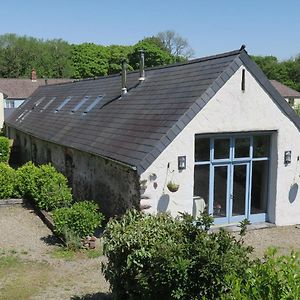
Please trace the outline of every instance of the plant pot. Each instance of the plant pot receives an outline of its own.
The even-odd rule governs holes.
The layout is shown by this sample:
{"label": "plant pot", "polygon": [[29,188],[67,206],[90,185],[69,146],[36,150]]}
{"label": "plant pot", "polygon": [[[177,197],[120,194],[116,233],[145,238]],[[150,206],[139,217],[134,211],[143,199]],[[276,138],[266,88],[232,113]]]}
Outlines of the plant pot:
{"label": "plant pot", "polygon": [[168,188],[170,192],[177,192],[179,188],[179,184],[173,184],[175,183],[170,184],[170,182],[167,186],[167,188]]}

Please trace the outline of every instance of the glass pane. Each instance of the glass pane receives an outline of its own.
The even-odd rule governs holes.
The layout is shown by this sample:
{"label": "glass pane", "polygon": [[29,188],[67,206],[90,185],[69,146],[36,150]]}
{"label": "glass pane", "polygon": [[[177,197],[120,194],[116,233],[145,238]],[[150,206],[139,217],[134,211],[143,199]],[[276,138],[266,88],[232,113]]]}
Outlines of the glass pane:
{"label": "glass pane", "polygon": [[204,212],[204,209],[208,207],[209,199],[209,165],[196,165],[194,171],[194,199],[193,216],[197,217],[200,213]]}
{"label": "glass pane", "polygon": [[247,165],[235,165],[234,168],[233,173],[233,191],[232,204],[233,202],[232,209],[232,216],[243,215],[245,215],[245,209],[246,185]]}
{"label": "glass pane", "polygon": [[263,157],[268,157],[269,155],[270,140],[270,136],[266,135],[261,135],[263,136],[254,136],[253,139],[253,156],[254,158]]}
{"label": "glass pane", "polygon": [[210,159],[210,139],[208,138],[197,138],[196,136],[195,143],[195,161],[209,161]]}
{"label": "glass pane", "polygon": [[229,158],[230,146],[230,139],[215,139],[214,142],[214,159],[220,159]]}
{"label": "glass pane", "polygon": [[250,139],[248,138],[236,138],[235,141],[235,158],[248,157],[250,156],[249,151],[250,153]]}
{"label": "glass pane", "polygon": [[220,167],[215,167],[214,172],[214,191],[213,212],[213,216],[216,218],[222,217],[226,217],[227,197],[227,166],[222,166]]}
{"label": "glass pane", "polygon": [[267,205],[267,198],[268,176],[268,161],[254,161],[252,167],[252,180],[251,203],[251,214],[264,213],[266,213]]}

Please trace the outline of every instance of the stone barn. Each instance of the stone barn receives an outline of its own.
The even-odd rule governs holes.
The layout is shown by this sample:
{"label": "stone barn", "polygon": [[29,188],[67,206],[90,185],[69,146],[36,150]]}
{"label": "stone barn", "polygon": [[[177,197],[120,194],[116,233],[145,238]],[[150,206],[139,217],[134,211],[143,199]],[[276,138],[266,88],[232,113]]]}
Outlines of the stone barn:
{"label": "stone barn", "polygon": [[300,194],[299,189],[300,159],[300,119],[247,54],[244,47],[238,50],[176,64],[144,70],[142,54],[140,71],[126,74],[125,62],[122,75],[105,76],[100,78],[39,87],[27,100],[6,122],[6,132],[15,142],[21,162],[31,160],[38,164],[51,162],[68,177],[76,198],[97,200],[106,215],[119,214],[132,207],[140,207],[149,213],[170,211],[173,215],[186,211],[196,216],[206,209],[214,218],[216,224],[232,224],[247,218],[252,222],[269,222],[281,225],[300,223]]}

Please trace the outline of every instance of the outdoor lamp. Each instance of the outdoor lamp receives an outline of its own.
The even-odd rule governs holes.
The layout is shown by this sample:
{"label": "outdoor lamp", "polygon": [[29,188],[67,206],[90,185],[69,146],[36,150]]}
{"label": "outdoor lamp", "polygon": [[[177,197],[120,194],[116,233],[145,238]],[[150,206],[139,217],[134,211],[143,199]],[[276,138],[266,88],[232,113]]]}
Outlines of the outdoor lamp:
{"label": "outdoor lamp", "polygon": [[178,170],[182,170],[186,169],[186,156],[178,156]]}
{"label": "outdoor lamp", "polygon": [[287,165],[291,163],[291,151],[289,150],[290,151],[285,151],[284,154],[284,164]]}

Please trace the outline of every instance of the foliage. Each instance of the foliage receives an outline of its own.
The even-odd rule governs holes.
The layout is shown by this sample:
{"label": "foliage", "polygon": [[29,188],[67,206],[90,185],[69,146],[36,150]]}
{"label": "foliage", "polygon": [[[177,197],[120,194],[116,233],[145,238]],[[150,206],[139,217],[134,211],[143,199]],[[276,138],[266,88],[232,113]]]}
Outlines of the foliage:
{"label": "foliage", "polygon": [[76,233],[65,225],[64,226],[62,232],[62,236],[64,237],[67,250],[76,251],[82,248],[81,237]]}
{"label": "foliage", "polygon": [[252,56],[252,58],[258,65],[263,71],[269,79],[273,79],[278,81],[296,90],[300,91],[300,54],[295,59],[291,59],[279,62],[276,57],[272,56]]}
{"label": "foliage", "polygon": [[36,181],[36,187],[37,193],[33,195],[33,198],[36,202],[39,208],[49,211],[57,208],[69,206],[72,202],[72,197],[71,190],[68,186],[67,180],[65,176],[57,171],[54,167],[49,164],[47,165],[41,165],[39,168],[39,176]]}
{"label": "foliage", "polygon": [[[74,204],[70,207],[65,207],[57,209],[53,212],[53,218],[55,225],[55,229],[56,233],[64,235],[66,232],[70,232],[73,235],[78,236],[82,238],[88,235],[92,235],[95,229],[100,226],[104,219],[104,217],[98,210],[98,205],[92,201],[82,201]],[[66,239],[68,237],[65,235]]]}
{"label": "foliage", "polygon": [[110,283],[113,292],[117,299],[204,299],[215,299],[230,288],[230,282],[225,281],[224,277],[234,274],[238,277],[242,276],[249,263],[248,254],[250,250],[224,230],[211,233],[207,231],[211,223],[211,217],[201,218],[195,223],[190,215],[184,214],[179,218],[175,219],[166,214],[148,215],[135,211],[129,211],[122,218],[110,220],[104,233],[104,253],[108,258],[108,263],[101,266],[106,278]]}
{"label": "foliage", "polygon": [[84,43],[82,44],[73,46],[72,59],[74,68],[74,72],[73,77],[76,78],[89,78],[97,76],[107,75],[109,66],[108,60],[109,54],[105,46],[98,45],[91,43]]}
{"label": "foliage", "polygon": [[39,76],[60,78],[62,77],[67,78],[71,76],[72,68],[70,57],[71,53],[71,46],[66,42],[60,39],[48,40],[37,39],[32,37],[22,36],[18,36],[14,34],[5,34],[0,36],[0,77],[14,78],[25,77],[29,78],[32,68],[34,68]]}
{"label": "foliage", "polygon": [[23,197],[27,199],[32,199],[36,198],[39,192],[37,185],[37,182],[40,176],[40,169],[31,162],[27,162],[26,164],[18,168],[16,172],[17,182],[17,187],[19,194]]}
{"label": "foliage", "polygon": [[5,199],[19,196],[17,192],[16,191],[16,175],[15,170],[5,163],[0,163],[0,199]]}
{"label": "foliage", "polygon": [[171,30],[168,30],[163,32],[159,32],[156,37],[161,43],[169,53],[176,57],[182,57],[186,59],[190,58],[194,55],[194,51],[193,50],[190,46],[187,40],[179,35],[179,34]]}
{"label": "foliage", "polygon": [[300,116],[300,105],[297,105],[294,109],[298,116]]}
{"label": "foliage", "polygon": [[148,40],[142,40],[133,46],[133,50],[132,53],[130,53],[128,57],[129,61],[129,66],[130,64],[133,68],[134,69],[138,69],[139,67],[140,55],[140,51],[141,49],[145,51],[145,67],[149,67],[160,66],[173,63],[177,60],[171,54],[166,51],[162,50],[157,44],[152,42]]}
{"label": "foliage", "polygon": [[[122,68],[121,66],[121,62],[122,60],[127,58],[128,56],[132,51],[132,46],[110,45],[112,46],[107,46],[108,53],[109,57],[108,60],[109,64],[108,69],[108,74],[113,74],[121,72]],[[133,68],[129,65],[127,65],[127,70],[132,72]]]}
{"label": "foliage", "polygon": [[299,254],[292,252],[291,255],[275,257],[276,251],[275,249],[270,249],[266,255],[263,262],[256,260],[247,270],[247,271],[243,277],[235,277],[229,276],[232,283],[231,292],[221,297],[221,299],[232,300],[238,299],[240,300],[255,299],[259,300],[270,299],[274,300],[293,299],[300,299],[300,263]]}
{"label": "foliage", "polygon": [[7,163],[9,159],[10,151],[9,139],[3,136],[0,136],[0,162],[4,162]]}

